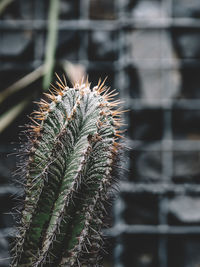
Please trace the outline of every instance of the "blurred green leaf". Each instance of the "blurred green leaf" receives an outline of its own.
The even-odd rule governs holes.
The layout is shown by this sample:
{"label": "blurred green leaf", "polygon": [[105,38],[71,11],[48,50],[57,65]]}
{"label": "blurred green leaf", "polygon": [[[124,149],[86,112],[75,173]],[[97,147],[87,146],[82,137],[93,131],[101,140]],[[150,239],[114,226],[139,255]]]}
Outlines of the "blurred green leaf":
{"label": "blurred green leaf", "polygon": [[9,87],[5,89],[1,92],[0,93],[0,104],[4,101],[11,95],[23,89],[44,75],[44,65],[41,66],[32,72],[28,74],[13,84]]}
{"label": "blurred green leaf", "polygon": [[16,105],[0,116],[0,133],[2,133],[16,118],[26,107],[30,102],[30,98],[27,98]]}
{"label": "blurred green leaf", "polygon": [[5,10],[9,4],[10,4],[15,0],[1,0],[0,3],[0,17],[1,15]]}

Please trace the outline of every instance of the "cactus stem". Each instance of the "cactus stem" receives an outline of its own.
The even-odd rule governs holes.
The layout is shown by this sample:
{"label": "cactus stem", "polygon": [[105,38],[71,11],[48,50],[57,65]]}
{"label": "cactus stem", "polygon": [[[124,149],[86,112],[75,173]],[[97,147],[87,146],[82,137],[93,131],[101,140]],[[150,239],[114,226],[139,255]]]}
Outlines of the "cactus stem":
{"label": "cactus stem", "polygon": [[49,94],[43,94],[51,101],[42,100],[38,102],[39,110],[33,112],[30,118],[32,122],[27,131],[29,133],[28,144],[29,149],[25,148],[27,157],[26,164],[26,183],[25,190],[26,194],[19,232],[20,233],[15,245],[12,267],[28,267],[73,266],[95,266],[94,262],[100,263],[99,252],[103,244],[101,229],[104,225],[103,218],[107,213],[105,207],[113,180],[112,173],[115,160],[120,147],[119,140],[124,131],[120,130],[122,123],[121,116],[124,111],[118,108],[121,102],[113,99],[118,93],[104,86],[106,80],[99,79],[98,85],[91,89],[89,81],[76,83],[73,88],[67,87],[66,80],[62,81],[56,73],[58,79],[56,83],[58,87],[53,86]]}

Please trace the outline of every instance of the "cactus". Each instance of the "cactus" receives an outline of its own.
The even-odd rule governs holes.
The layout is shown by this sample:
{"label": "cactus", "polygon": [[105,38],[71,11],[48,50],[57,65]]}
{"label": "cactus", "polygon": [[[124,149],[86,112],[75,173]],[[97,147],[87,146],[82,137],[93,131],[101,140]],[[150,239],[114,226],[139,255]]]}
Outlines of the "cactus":
{"label": "cactus", "polygon": [[113,99],[116,94],[115,90],[111,91],[99,81],[98,85],[91,89],[89,82],[75,84],[73,88],[69,88],[58,76],[57,86],[52,89],[49,94],[45,94],[51,101],[40,100],[39,105],[39,110],[34,112],[31,118],[33,122],[29,127],[29,148],[27,152],[25,198],[18,235],[13,251],[12,267],[63,266],[100,266],[100,252],[102,244],[101,230],[105,213],[104,205],[108,198],[112,182],[112,171],[114,162],[119,149],[118,139],[120,138],[121,115],[122,111],[118,107],[121,101]]}

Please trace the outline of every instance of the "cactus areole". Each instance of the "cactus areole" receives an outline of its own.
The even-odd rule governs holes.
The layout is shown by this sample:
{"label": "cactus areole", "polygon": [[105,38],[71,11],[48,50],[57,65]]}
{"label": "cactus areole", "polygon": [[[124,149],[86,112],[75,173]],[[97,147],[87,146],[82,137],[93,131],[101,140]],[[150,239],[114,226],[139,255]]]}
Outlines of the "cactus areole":
{"label": "cactus areole", "polygon": [[33,123],[29,126],[29,147],[26,171],[25,200],[18,234],[13,253],[12,267],[63,266],[101,266],[99,254],[102,244],[101,232],[102,222],[105,211],[104,204],[108,198],[108,194],[112,181],[112,166],[119,148],[118,140],[120,136],[121,116],[122,110],[118,107],[121,101],[113,99],[116,94],[115,90],[111,91],[105,87],[103,82],[92,88],[88,82],[75,84],[74,88],[70,88],[58,77],[57,85],[50,94],[45,94],[51,101],[40,100],[38,111],[34,111],[32,118]]}

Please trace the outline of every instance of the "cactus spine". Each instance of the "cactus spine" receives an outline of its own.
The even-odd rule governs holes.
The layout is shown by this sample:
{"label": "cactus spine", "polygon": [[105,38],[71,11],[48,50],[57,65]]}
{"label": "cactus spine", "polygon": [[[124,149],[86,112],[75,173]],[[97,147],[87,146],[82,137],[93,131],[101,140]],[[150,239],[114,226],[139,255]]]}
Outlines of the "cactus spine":
{"label": "cactus spine", "polygon": [[12,267],[67,266],[100,266],[98,254],[102,244],[101,234],[102,220],[104,213],[104,203],[108,198],[108,194],[112,179],[112,167],[119,145],[117,141],[120,137],[121,111],[118,107],[120,101],[112,99],[117,93],[106,88],[100,81],[92,90],[89,83],[78,83],[72,88],[67,87],[66,83],[59,79],[58,88],[53,88],[54,92],[45,95],[50,99],[50,103],[43,100],[39,103],[39,110],[34,112],[33,123],[29,129],[30,137],[26,173],[25,200],[18,237],[14,249]]}

